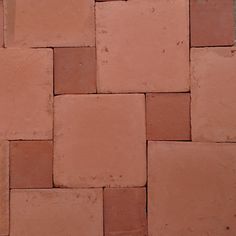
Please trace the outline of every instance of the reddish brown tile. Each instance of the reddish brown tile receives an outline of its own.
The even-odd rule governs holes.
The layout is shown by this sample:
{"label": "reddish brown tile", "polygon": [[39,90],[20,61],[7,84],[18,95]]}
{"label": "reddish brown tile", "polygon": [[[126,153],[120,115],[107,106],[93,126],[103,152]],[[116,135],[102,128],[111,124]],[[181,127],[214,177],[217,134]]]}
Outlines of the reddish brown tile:
{"label": "reddish brown tile", "polygon": [[96,93],[96,53],[94,47],[90,48],[88,47],[86,48],[58,48],[54,49],[54,70],[55,94],[60,94],[81,93]]}
{"label": "reddish brown tile", "polygon": [[147,137],[148,140],[190,140],[190,94],[186,93],[155,93],[151,94],[147,94],[146,101]]}
{"label": "reddish brown tile", "polygon": [[191,19],[190,17],[191,33],[191,46],[210,46],[229,45],[233,45],[234,41],[234,29],[233,0],[190,0],[190,13]]}
{"label": "reddish brown tile", "polygon": [[236,92],[236,47],[215,47],[213,48],[196,48],[191,50],[191,67],[192,72],[191,85],[192,103],[191,107],[192,127],[192,139],[195,141],[236,142]]}
{"label": "reddish brown tile", "polygon": [[175,142],[149,142],[149,152],[148,195],[148,221],[149,235],[154,236],[164,235],[173,236],[187,235],[196,236],[204,235],[225,236],[229,235],[232,236],[236,235],[236,204],[236,190],[235,185],[236,173],[235,169],[236,163],[236,144],[222,144]]}
{"label": "reddish brown tile", "polygon": [[104,218],[105,232],[105,236],[111,236],[115,235],[124,236],[147,236],[146,219],[146,188],[105,188],[104,193]]}
{"label": "reddish brown tile", "polygon": [[10,144],[10,188],[52,188],[52,166],[53,150],[52,141],[11,141]]}
{"label": "reddish brown tile", "polygon": [[5,141],[1,141],[0,144],[0,235],[8,235],[9,233],[9,143]]}
{"label": "reddish brown tile", "polygon": [[38,1],[30,0],[7,0],[5,5],[6,9],[6,24],[5,22],[6,30],[6,47],[58,47],[81,46],[95,46],[95,32],[94,9],[94,0],[70,0],[66,2],[63,0],[42,0]]}
{"label": "reddish brown tile", "polygon": [[84,189],[62,190],[55,189],[51,190],[11,190],[11,197],[10,211],[11,217],[11,236],[88,236],[103,236],[103,208],[102,189]]}

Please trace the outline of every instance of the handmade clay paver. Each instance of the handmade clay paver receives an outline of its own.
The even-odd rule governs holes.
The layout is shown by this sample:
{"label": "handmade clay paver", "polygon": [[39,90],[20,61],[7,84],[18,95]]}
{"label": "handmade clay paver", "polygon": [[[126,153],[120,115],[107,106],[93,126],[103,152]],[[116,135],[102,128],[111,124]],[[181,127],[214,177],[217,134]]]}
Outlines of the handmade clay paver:
{"label": "handmade clay paver", "polygon": [[236,92],[236,76],[236,47],[230,47],[218,48],[216,47],[212,48],[193,49],[191,53],[192,60],[192,75],[191,82],[192,110],[191,114],[192,120],[192,139],[195,141],[206,141],[229,142],[236,141]]}
{"label": "handmade clay paver", "polygon": [[11,203],[10,207],[11,221],[11,236],[33,235],[36,236],[51,236],[55,235],[60,236],[76,236],[80,235],[87,236],[103,236],[103,200],[102,189],[57,190],[11,190]]}
{"label": "handmade clay paver", "polygon": [[55,118],[54,122],[55,126],[54,153],[54,179],[56,186],[67,187],[83,187],[120,186],[124,187],[131,186],[143,186],[146,182],[146,150],[145,127],[145,99],[144,95],[64,95],[55,97]]}
{"label": "handmade clay paver", "polygon": [[52,185],[53,150],[53,145],[52,141],[11,141],[10,144],[10,184],[11,188],[51,188],[53,184]]}
{"label": "handmade clay paver", "polygon": [[233,45],[235,37],[234,29],[234,5],[233,0],[190,0],[190,19],[191,25],[190,23],[191,29],[191,46],[214,46]]}
{"label": "handmade clay paver", "polygon": [[83,48],[58,48],[54,49],[54,72],[55,90],[55,94],[86,93],[96,93],[96,52],[95,47],[85,47]]}
{"label": "handmade clay paver", "polygon": [[6,141],[0,141],[0,235],[8,235],[9,231],[9,143]]}
{"label": "handmade clay paver", "polygon": [[146,206],[146,188],[104,188],[104,218],[105,236],[111,236],[115,235],[124,236],[147,236]]}
{"label": "handmade clay paver", "polygon": [[53,55],[51,49],[0,49],[0,132],[0,139],[7,139],[11,140],[20,139],[52,139],[52,124],[53,116],[52,112],[53,80]]}
{"label": "handmade clay paver", "polygon": [[96,18],[98,74],[98,92],[110,92],[120,93],[131,92],[170,92],[189,91],[189,43],[188,20],[189,4],[187,0],[171,1],[161,1],[151,0],[147,1],[139,0],[132,0],[130,1],[123,1],[101,2],[96,4]]}
{"label": "handmade clay paver", "polygon": [[236,234],[236,228],[235,224],[236,216],[236,205],[235,207],[236,195],[235,181],[236,175],[236,144],[197,143],[177,142],[149,142],[148,161],[149,166],[148,179],[148,221],[149,235],[152,236],[166,235],[170,236],[183,235],[189,235],[193,236],[206,235],[223,236]]}
{"label": "handmade clay paver", "polygon": [[147,94],[146,101],[146,111],[147,133],[147,140],[189,140],[191,135],[190,126],[190,93],[151,93]]}
{"label": "handmade clay paver", "polygon": [[57,47],[65,46],[95,46],[95,33],[94,10],[94,0],[67,0],[65,5],[65,0],[42,0],[38,1],[30,0],[7,0],[5,6],[6,13],[5,34],[6,43],[7,47]]}

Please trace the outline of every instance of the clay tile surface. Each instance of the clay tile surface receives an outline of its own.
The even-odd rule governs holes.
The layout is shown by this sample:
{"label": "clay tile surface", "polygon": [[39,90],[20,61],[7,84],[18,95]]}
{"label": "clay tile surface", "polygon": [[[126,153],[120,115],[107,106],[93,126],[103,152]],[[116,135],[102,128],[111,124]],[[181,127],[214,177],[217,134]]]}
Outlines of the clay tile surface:
{"label": "clay tile surface", "polygon": [[116,1],[100,3],[96,4],[97,47],[98,79],[98,91],[106,93],[109,92],[159,92],[176,92],[189,90],[189,53],[188,10],[189,6],[187,0],[171,1],[160,1],[152,0],[148,1],[138,0],[132,0],[130,1]]}
{"label": "clay tile surface", "polygon": [[6,141],[0,141],[0,235],[8,235],[9,231],[9,143]]}
{"label": "clay tile surface", "polygon": [[219,48],[196,49],[192,50],[192,83],[191,87],[192,93],[192,139],[195,141],[206,141],[229,142],[236,141],[236,92],[235,94],[236,88],[235,78],[236,70],[236,60],[235,47],[229,47]]}
{"label": "clay tile surface", "polygon": [[191,136],[190,125],[190,93],[151,93],[147,94],[146,101],[146,111],[147,133],[147,140],[190,140]]}
{"label": "clay tile surface", "polygon": [[3,0],[0,0],[0,47],[3,47],[4,39],[4,33],[3,35],[4,29],[4,25],[3,18],[4,20],[3,7]]}
{"label": "clay tile surface", "polygon": [[65,5],[65,0],[42,0],[38,1],[30,0],[7,0],[5,5],[6,9],[6,15],[5,17],[6,21],[5,25],[6,31],[6,45],[9,47],[27,47],[74,46],[95,46],[95,34],[94,11],[94,0],[67,0]]}
{"label": "clay tile surface", "polygon": [[0,74],[1,72],[0,81],[0,139],[7,139],[11,140],[20,139],[52,139],[52,122],[53,116],[52,112],[53,90],[53,55],[51,49],[0,49]]}
{"label": "clay tile surface", "polygon": [[83,93],[96,93],[96,52],[95,47],[85,47],[83,48],[56,48],[54,51],[54,68],[55,94]]}
{"label": "clay tile surface", "polygon": [[66,236],[64,235],[76,236],[80,235],[87,236],[103,236],[102,209],[103,205],[102,196],[102,189],[54,190],[53,190],[11,190],[11,206],[10,210],[11,218],[11,236],[21,236],[25,235],[40,236]]}
{"label": "clay tile surface", "polygon": [[10,184],[11,188],[52,188],[52,174],[53,154],[53,150],[52,141],[14,141],[10,143]]}
{"label": "clay tile surface", "polygon": [[191,46],[214,46],[233,45],[235,36],[234,27],[234,0],[190,0],[190,11],[191,33]]}
{"label": "clay tile surface", "polygon": [[104,216],[105,236],[111,236],[115,235],[124,236],[147,236],[146,219],[146,188],[104,188]]}
{"label": "clay tile surface", "polygon": [[149,147],[148,200],[148,209],[149,235],[153,236],[162,235],[174,236],[179,235],[190,235],[194,236],[205,235],[210,235],[219,236],[236,234],[235,217],[236,208],[235,204],[236,198],[235,180],[236,176],[235,168],[236,162],[236,144],[197,143],[167,142],[150,142]]}
{"label": "clay tile surface", "polygon": [[[145,100],[144,95],[65,95],[55,97],[55,134],[54,138],[55,142],[54,151],[54,176],[56,186],[75,187],[90,187],[113,186],[120,186],[124,187],[131,186],[143,186],[146,182],[146,151],[145,128]],[[132,171],[129,169],[132,165]]]}

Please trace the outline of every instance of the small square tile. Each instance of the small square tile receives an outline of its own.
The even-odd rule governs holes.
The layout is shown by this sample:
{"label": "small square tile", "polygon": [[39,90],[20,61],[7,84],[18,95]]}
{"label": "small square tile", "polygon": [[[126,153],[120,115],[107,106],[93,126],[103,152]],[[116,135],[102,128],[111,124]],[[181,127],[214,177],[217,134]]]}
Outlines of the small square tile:
{"label": "small square tile", "polygon": [[191,27],[191,46],[214,46],[233,45],[235,37],[234,30],[234,14],[233,16],[234,9],[233,0],[190,0],[190,13],[191,19],[190,17]]}
{"label": "small square tile", "polygon": [[236,140],[236,82],[236,47],[215,47],[213,48],[196,48],[191,50],[191,68],[192,72],[191,79],[191,94],[192,98],[191,113],[192,139],[195,141],[207,142],[211,141],[216,142],[235,142]]}
{"label": "small square tile", "polygon": [[150,92],[181,92],[189,90],[189,18],[189,4],[187,0],[173,1],[164,1],[150,0],[146,1],[140,0],[133,0],[129,1],[117,1],[98,3],[96,5],[96,31],[98,74],[97,83],[99,92],[103,93]]}
{"label": "small square tile", "polygon": [[7,0],[5,6],[6,13],[5,16],[5,42],[7,47],[65,47],[88,46],[95,46],[95,31],[94,8],[94,0],[68,0],[66,5],[64,0],[42,0],[38,1],[32,0]]}
{"label": "small square tile", "polygon": [[10,144],[10,187],[13,188],[51,188],[53,184],[52,183],[52,174],[53,152],[53,147],[52,141],[11,141]]}
{"label": "small square tile", "polygon": [[9,143],[6,141],[1,141],[0,144],[0,235],[8,235],[9,233]]}
{"label": "small square tile", "polygon": [[173,236],[186,235],[197,236],[204,235],[225,236],[229,235],[232,236],[236,235],[236,204],[236,190],[235,185],[236,173],[235,169],[236,163],[236,144],[229,144],[177,142],[149,142],[148,160],[148,223],[149,235],[154,236],[164,235]]}
{"label": "small square tile", "polygon": [[70,190],[60,189],[55,189],[51,190],[11,190],[11,197],[10,201],[11,227],[10,225],[11,236],[88,236],[103,236],[103,198],[102,189],[76,189]]}
{"label": "small square tile", "polygon": [[146,101],[147,137],[148,140],[191,140],[190,123],[190,93],[150,93],[152,94],[147,94]]}
{"label": "small square tile", "polygon": [[94,47],[87,47],[83,48],[54,48],[54,70],[55,94],[86,93],[96,93],[96,52]]}
{"label": "small square tile", "polygon": [[0,51],[0,132],[0,139],[14,140],[23,139],[27,140],[44,139],[52,139],[53,113],[53,53],[51,49],[1,49]]}
{"label": "small square tile", "polygon": [[112,235],[126,236],[130,235],[135,236],[147,236],[146,206],[146,188],[104,188],[104,216],[105,236],[114,236]]}
{"label": "small square tile", "polygon": [[[65,187],[102,187],[106,186],[119,187],[125,187],[144,186],[146,182],[146,149],[145,126],[145,98],[143,94],[129,95],[113,94],[115,95],[66,95],[56,96],[55,101],[54,156],[54,181],[56,186]],[[132,171],[129,167],[132,166]]]}

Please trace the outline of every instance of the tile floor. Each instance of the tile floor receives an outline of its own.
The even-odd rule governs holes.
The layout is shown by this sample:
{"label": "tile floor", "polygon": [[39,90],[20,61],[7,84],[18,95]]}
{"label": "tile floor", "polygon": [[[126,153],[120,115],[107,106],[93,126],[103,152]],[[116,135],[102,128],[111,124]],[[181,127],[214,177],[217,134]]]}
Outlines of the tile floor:
{"label": "tile floor", "polygon": [[234,7],[233,0],[112,0],[39,0],[0,0],[0,236],[236,236],[236,60]]}

